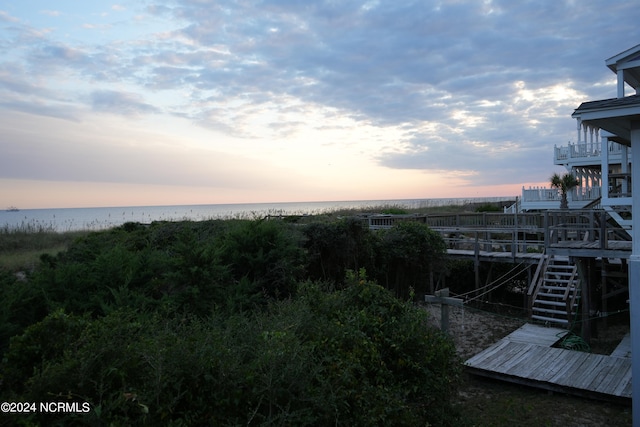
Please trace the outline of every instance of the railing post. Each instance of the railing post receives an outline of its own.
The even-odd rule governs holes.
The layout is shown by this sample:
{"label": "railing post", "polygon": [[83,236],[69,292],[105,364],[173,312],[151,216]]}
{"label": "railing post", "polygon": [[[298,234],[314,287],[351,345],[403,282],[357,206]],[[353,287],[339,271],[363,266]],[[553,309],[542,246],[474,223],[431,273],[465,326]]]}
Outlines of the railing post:
{"label": "railing post", "polygon": [[479,254],[479,236],[478,231],[475,231],[475,247],[474,262],[475,284],[475,289],[479,289],[480,285],[480,280],[479,269],[480,265]]}
{"label": "railing post", "polygon": [[511,254],[512,258],[515,260],[516,255],[517,251],[518,240],[517,231],[517,225],[516,227],[512,229]]}
{"label": "railing post", "polygon": [[600,249],[606,249],[608,246],[608,241],[607,243],[608,238],[607,233],[607,217],[606,219],[607,214],[606,211],[602,210],[600,212],[601,217],[600,224],[601,222],[600,229]]}
{"label": "railing post", "polygon": [[549,216],[549,212],[545,210],[544,215],[543,223],[544,235],[544,243],[545,253],[548,253],[548,251],[550,244],[550,231]]}

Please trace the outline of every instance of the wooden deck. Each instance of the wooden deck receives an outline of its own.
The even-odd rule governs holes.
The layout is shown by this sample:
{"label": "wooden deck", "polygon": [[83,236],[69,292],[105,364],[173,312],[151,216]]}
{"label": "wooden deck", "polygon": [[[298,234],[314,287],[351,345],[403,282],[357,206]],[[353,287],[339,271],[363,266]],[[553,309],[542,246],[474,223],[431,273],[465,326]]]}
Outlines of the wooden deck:
{"label": "wooden deck", "polygon": [[632,245],[632,241],[607,241],[606,248],[602,249],[600,241],[565,241],[551,244],[547,249],[547,254],[557,254],[569,256],[586,257],[597,257],[620,258],[628,259],[631,254]]}
{"label": "wooden deck", "polygon": [[601,209],[571,209],[569,210],[549,210],[544,212],[512,213],[499,213],[477,212],[433,214],[394,215],[363,214],[359,218],[367,223],[370,229],[387,229],[402,221],[412,221],[425,224],[435,231],[441,234],[447,245],[450,255],[460,258],[470,258],[472,251],[474,259],[482,261],[497,261],[500,257],[505,262],[518,262],[516,254],[526,262],[532,260],[525,255],[531,251],[553,255],[592,258],[629,258],[631,251],[631,242],[623,229],[609,221],[608,213]]}
{"label": "wooden deck", "polygon": [[632,395],[630,350],[628,340],[623,340],[611,356],[587,353],[551,347],[568,332],[561,329],[545,327],[527,324],[485,350],[464,362],[468,370],[474,374],[553,391],[630,404]]}
{"label": "wooden deck", "polygon": [[519,252],[514,255],[510,252],[498,252],[480,251],[456,249],[447,249],[447,253],[450,258],[463,259],[478,259],[479,261],[488,262],[518,263],[537,264],[544,255],[540,253],[533,253]]}

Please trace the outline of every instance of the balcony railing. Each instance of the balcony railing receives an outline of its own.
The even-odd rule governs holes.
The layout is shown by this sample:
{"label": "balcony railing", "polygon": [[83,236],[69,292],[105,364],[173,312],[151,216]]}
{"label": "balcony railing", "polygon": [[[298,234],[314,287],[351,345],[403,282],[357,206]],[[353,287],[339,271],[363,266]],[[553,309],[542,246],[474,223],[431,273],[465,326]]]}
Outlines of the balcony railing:
{"label": "balcony railing", "polygon": [[[528,189],[522,188],[522,203],[533,202],[561,201],[561,191],[553,188],[533,187]],[[601,187],[575,187],[567,195],[567,200],[571,203],[572,201],[579,202],[586,202],[595,200],[601,197]]]}
{"label": "balcony railing", "polygon": [[[554,146],[554,160],[555,164],[561,164],[566,163],[572,160],[598,160],[601,156],[601,143],[591,142],[583,143],[570,143],[566,146]],[[609,157],[615,160],[619,159],[621,154],[622,148],[620,144],[613,142],[608,142]]]}

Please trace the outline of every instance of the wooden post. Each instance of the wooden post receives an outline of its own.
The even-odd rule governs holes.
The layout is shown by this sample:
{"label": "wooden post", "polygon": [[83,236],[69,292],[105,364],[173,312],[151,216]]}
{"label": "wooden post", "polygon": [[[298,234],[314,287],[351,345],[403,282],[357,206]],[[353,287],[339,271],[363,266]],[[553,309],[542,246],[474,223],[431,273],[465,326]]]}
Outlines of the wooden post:
{"label": "wooden post", "polygon": [[475,233],[474,257],[474,262],[475,284],[475,288],[476,290],[480,288],[480,274],[479,269],[480,265],[479,252],[479,238],[477,230]]}
{"label": "wooden post", "polygon": [[588,263],[588,259],[584,258],[576,258],[576,263],[581,285],[581,334],[583,339],[589,344],[591,340],[591,327],[589,318],[590,316],[590,278]]}
{"label": "wooden post", "polygon": [[435,295],[425,295],[425,302],[432,303],[437,303],[441,304],[441,329],[444,333],[448,333],[449,323],[449,306],[454,306],[463,307],[463,299],[449,297],[449,290],[450,289],[446,288],[439,291],[435,291]]}
{"label": "wooden post", "polygon": [[605,249],[608,247],[607,224],[607,213],[603,210],[600,215],[600,249]]}
{"label": "wooden post", "polygon": [[434,292],[434,278],[433,263],[430,263],[429,274],[429,292],[432,293]]}

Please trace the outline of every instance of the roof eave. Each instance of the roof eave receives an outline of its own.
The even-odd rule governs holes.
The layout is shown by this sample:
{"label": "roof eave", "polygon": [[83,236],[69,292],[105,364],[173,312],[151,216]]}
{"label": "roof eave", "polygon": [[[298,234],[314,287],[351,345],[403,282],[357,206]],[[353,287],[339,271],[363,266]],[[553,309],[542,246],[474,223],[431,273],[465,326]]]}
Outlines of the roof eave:
{"label": "roof eave", "polygon": [[640,53],[640,44],[637,45],[626,50],[606,60],[605,59],[605,63],[613,72],[617,72],[617,67],[618,63],[631,56]]}
{"label": "roof eave", "polygon": [[625,145],[630,145],[630,130],[632,121],[640,121],[640,104],[632,104],[628,105],[615,107],[583,107],[582,105],[575,110],[571,117],[578,119],[583,123],[590,124],[613,134],[617,137],[609,138]]}

